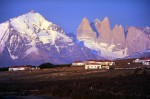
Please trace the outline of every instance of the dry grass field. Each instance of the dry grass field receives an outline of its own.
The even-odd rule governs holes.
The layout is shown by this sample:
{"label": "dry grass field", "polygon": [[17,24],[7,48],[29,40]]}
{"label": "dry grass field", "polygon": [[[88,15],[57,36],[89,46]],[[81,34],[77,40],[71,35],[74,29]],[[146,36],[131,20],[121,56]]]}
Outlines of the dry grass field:
{"label": "dry grass field", "polygon": [[[150,70],[145,68],[146,69],[128,70],[85,70],[84,67],[56,67],[58,68],[43,69],[32,71],[16,71],[8,72],[10,71],[0,72],[0,98],[5,99],[29,99],[33,98],[42,99],[74,99],[117,99],[115,98],[122,99],[141,99],[150,98]],[[21,97],[22,98],[17,98],[17,97]]]}

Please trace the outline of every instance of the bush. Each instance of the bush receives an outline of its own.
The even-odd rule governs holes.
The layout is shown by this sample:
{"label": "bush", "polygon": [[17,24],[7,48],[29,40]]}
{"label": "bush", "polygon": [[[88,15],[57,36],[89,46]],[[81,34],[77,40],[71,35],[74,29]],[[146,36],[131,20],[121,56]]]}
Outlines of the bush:
{"label": "bush", "polygon": [[39,69],[49,68],[53,68],[55,66],[53,64],[49,63],[44,63],[39,66],[41,68]]}
{"label": "bush", "polygon": [[3,67],[5,68],[0,68],[0,71],[8,71],[8,67]]}

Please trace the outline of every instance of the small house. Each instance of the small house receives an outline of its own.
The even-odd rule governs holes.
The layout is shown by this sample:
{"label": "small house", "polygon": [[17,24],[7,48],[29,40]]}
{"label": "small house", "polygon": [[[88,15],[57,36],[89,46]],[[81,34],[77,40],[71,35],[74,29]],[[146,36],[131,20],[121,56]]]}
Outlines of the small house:
{"label": "small house", "polygon": [[138,57],[137,59],[133,60],[133,63],[141,63],[141,61]]}
{"label": "small house", "polygon": [[9,67],[9,71],[16,71],[27,70],[31,70],[35,69],[31,66],[11,66],[13,67]]}

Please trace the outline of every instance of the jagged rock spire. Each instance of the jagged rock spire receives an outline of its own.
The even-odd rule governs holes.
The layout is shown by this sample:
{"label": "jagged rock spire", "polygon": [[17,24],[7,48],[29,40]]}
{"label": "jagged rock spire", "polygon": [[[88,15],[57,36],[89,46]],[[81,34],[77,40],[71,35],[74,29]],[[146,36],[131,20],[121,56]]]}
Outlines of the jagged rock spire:
{"label": "jagged rock spire", "polygon": [[125,48],[125,36],[123,27],[120,25],[118,27],[118,24],[116,24],[113,29],[112,32],[112,43],[119,47],[119,49],[124,48]]}
{"label": "jagged rock spire", "polygon": [[90,25],[90,24],[89,20],[85,17],[84,17],[81,22],[81,23],[78,28],[77,31],[77,37],[79,40],[82,39],[89,38],[87,39],[95,40],[96,38],[96,32],[93,31]]}
{"label": "jagged rock spire", "polygon": [[110,40],[112,35],[111,34],[111,30],[108,17],[105,17],[103,21],[101,22],[97,20],[95,20],[96,22],[95,21],[95,26],[99,34],[98,40],[101,42],[105,42],[110,43],[111,41]]}

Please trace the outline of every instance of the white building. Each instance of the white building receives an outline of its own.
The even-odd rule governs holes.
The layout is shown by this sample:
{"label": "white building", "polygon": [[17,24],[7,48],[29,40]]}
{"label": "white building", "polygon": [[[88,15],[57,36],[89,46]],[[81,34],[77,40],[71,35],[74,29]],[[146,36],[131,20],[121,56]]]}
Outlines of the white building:
{"label": "white building", "polygon": [[135,63],[142,63],[144,65],[150,65],[150,58],[143,58],[139,59],[136,59],[132,62]]}
{"label": "white building", "polygon": [[111,67],[109,66],[104,66],[106,65],[102,66],[102,69],[109,69]]}
{"label": "white building", "polygon": [[109,66],[115,65],[115,62],[113,62],[109,60],[88,60],[84,62],[78,61],[72,63],[72,66],[85,66],[85,69],[108,69],[111,67]]}
{"label": "white building", "polygon": [[109,66],[115,65],[115,62],[114,62],[107,60],[89,60],[85,62],[85,69],[108,69],[111,67]]}
{"label": "white building", "polygon": [[28,70],[32,70],[37,69],[32,67],[33,66],[11,66],[13,67],[9,67],[9,71],[15,71]]}
{"label": "white building", "polygon": [[94,63],[88,63],[90,64],[85,64],[85,69],[101,69],[102,68],[100,64]]}
{"label": "white building", "polygon": [[133,59],[133,63],[142,63],[142,60],[138,58],[134,60]]}
{"label": "white building", "polygon": [[108,60],[99,60],[95,62],[104,66],[110,66],[115,65],[115,62]]}
{"label": "white building", "polygon": [[73,62],[72,65],[73,66],[84,66],[85,64],[86,63],[79,61],[75,61],[77,62]]}

